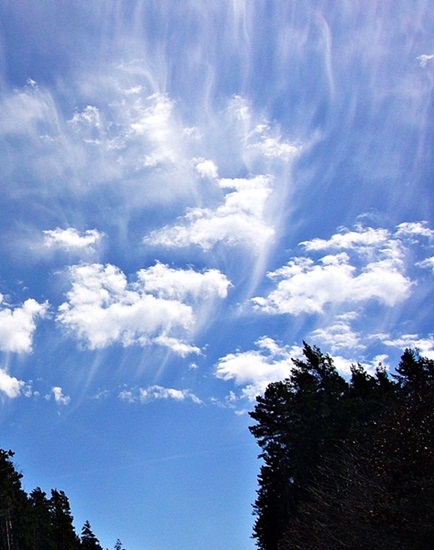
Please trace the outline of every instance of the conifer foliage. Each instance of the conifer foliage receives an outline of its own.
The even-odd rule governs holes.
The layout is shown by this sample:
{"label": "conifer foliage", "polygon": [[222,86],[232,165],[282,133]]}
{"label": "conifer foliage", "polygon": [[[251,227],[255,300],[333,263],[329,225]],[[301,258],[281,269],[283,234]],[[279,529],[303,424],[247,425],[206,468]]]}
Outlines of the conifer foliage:
{"label": "conifer foliage", "polygon": [[293,550],[364,549],[368,548],[429,550],[434,536],[434,361],[421,357],[414,350],[406,350],[392,378],[380,366],[372,376],[359,365],[353,365],[348,381],[340,376],[331,358],[317,348],[304,344],[304,360],[294,360],[294,367],[286,380],[270,384],[250,415],[257,422],[250,429],[262,450],[260,456],[263,461],[258,479],[259,487],[254,508],[255,522],[252,534],[261,550]]}
{"label": "conifer foliage", "polygon": [[0,449],[0,550],[103,550],[88,521],[84,525],[79,538],[75,531],[69,500],[65,493],[56,489],[52,490],[49,498],[41,488],[37,487],[28,496],[22,488],[21,482],[22,474],[17,471],[12,461],[14,452]]}

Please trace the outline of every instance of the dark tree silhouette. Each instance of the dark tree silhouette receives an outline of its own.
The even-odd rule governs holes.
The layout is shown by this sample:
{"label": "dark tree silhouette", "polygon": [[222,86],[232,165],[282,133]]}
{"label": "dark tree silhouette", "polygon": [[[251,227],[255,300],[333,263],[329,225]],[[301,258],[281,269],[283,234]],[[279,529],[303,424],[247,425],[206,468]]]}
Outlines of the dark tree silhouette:
{"label": "dark tree silhouette", "polygon": [[97,538],[94,534],[91,528],[89,521],[86,521],[83,526],[81,534],[81,548],[84,550],[103,550]]}
{"label": "dark tree silhouette", "polygon": [[406,349],[392,378],[380,366],[372,376],[359,365],[352,366],[350,379],[346,381],[338,374],[330,357],[305,344],[303,360],[296,360],[287,380],[270,384],[250,415],[257,423],[250,428],[262,450],[263,463],[258,477],[259,487],[254,509],[256,517],[253,532],[260,550],[312,550],[380,548],[386,550],[429,550],[434,539],[434,402],[434,362]]}

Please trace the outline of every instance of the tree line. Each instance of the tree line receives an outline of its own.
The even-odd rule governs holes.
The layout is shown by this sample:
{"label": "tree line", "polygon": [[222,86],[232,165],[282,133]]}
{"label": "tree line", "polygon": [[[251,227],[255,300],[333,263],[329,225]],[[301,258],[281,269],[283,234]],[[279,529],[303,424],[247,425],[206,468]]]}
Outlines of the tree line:
{"label": "tree line", "polygon": [[[98,539],[93,532],[89,521],[85,521],[79,537],[75,530],[69,500],[65,493],[53,488],[49,497],[39,486],[28,494],[23,490],[21,482],[22,474],[17,471],[13,462],[14,452],[0,449],[0,550],[103,550]],[[121,542],[117,540],[113,550],[124,550]]]}
{"label": "tree line", "polygon": [[255,408],[249,415],[256,421],[250,429],[261,449],[262,464],[259,475],[257,497],[253,507],[254,518],[253,537],[261,550],[364,550],[368,548],[387,550],[427,550],[433,548],[434,534],[434,361],[420,356],[416,350],[406,349],[394,373],[390,375],[381,365],[371,374],[358,364],[351,367],[351,376],[347,379],[339,374],[331,357],[317,348],[304,343],[304,359],[295,359],[288,379],[270,384],[262,396],[258,396]]}

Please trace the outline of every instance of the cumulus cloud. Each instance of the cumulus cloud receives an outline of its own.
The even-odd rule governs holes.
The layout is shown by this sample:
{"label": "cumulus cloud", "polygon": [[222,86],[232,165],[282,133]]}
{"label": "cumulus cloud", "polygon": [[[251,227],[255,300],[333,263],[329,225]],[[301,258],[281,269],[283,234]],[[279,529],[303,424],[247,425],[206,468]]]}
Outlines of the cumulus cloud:
{"label": "cumulus cloud", "polygon": [[14,308],[5,304],[3,296],[0,293],[0,350],[8,352],[23,353],[28,353],[32,351],[32,345],[33,335],[36,329],[36,322],[38,318],[44,318],[48,310],[48,303],[39,303],[33,299],[28,299],[20,306]]}
{"label": "cumulus cloud", "polygon": [[434,359],[434,335],[430,335],[427,337],[423,337],[417,334],[403,334],[395,338],[383,335],[382,341],[386,346],[395,347],[401,350],[408,348],[417,349],[421,355],[430,359]]}
{"label": "cumulus cloud", "polygon": [[421,268],[428,269],[432,270],[434,273],[434,256],[430,256],[432,257],[425,258],[425,259],[421,261],[416,263],[416,266]]}
{"label": "cumulus cloud", "polygon": [[406,222],[402,223],[397,226],[396,236],[401,237],[401,236],[406,237],[425,237],[431,240],[434,238],[434,231],[428,227],[428,222],[424,221],[418,222]]}
{"label": "cumulus cloud", "polygon": [[81,233],[75,228],[70,227],[65,229],[57,228],[53,230],[49,230],[43,231],[44,237],[44,246],[51,248],[59,248],[67,251],[84,249],[93,250],[103,237],[103,233],[96,230],[86,230],[85,232]]}
{"label": "cumulus cloud", "polygon": [[135,282],[128,283],[126,275],[114,265],[88,264],[71,267],[69,271],[72,287],[67,294],[67,301],[60,306],[57,320],[70,332],[86,343],[89,348],[94,349],[103,348],[114,343],[119,343],[124,346],[157,344],[168,348],[180,355],[200,351],[184,340],[190,336],[195,326],[196,318],[196,310],[204,300],[225,296],[230,283],[219,271],[209,270],[202,273],[182,269],[176,270],[160,264],[139,271]]}
{"label": "cumulus cloud", "polygon": [[319,345],[324,344],[329,347],[332,353],[344,350],[359,350],[364,349],[365,346],[360,342],[360,335],[353,330],[351,326],[351,322],[358,317],[355,313],[346,313],[338,316],[325,326],[316,329],[310,334],[310,339]]}
{"label": "cumulus cloud", "polygon": [[62,406],[66,406],[70,404],[71,399],[70,396],[64,395],[62,388],[58,386],[56,386],[51,388],[51,392],[46,397],[46,399],[54,399],[55,403]]}
{"label": "cumulus cloud", "polygon": [[307,251],[318,251],[330,249],[344,250],[349,249],[360,249],[363,247],[371,247],[386,244],[390,237],[390,232],[385,229],[376,229],[368,227],[369,228],[361,228],[357,231],[344,231],[340,233],[337,233],[327,240],[323,239],[315,238],[309,241],[304,241],[299,244]]}
{"label": "cumulus cloud", "polygon": [[262,393],[270,382],[284,379],[288,376],[292,367],[293,363],[291,358],[301,357],[302,351],[300,347],[296,346],[282,346],[275,342],[272,338],[267,337],[263,337],[255,343],[258,349],[241,352],[232,353],[220,358],[216,366],[215,376],[226,381],[233,380],[238,386],[244,386],[241,396],[253,401],[257,394],[258,395]]}
{"label": "cumulus cloud", "polygon": [[288,142],[282,141],[281,135],[273,135],[271,127],[268,123],[263,123],[257,125],[248,135],[246,149],[260,154],[267,158],[286,160],[291,159],[301,152],[301,148]]}
{"label": "cumulus cloud", "polygon": [[230,245],[244,244],[258,249],[273,237],[274,231],[271,225],[266,221],[265,216],[266,203],[272,191],[273,177],[264,175],[260,175],[250,178],[221,178],[218,182],[219,187],[224,190],[233,190],[225,194],[224,203],[214,209],[210,208],[190,208],[176,225],[167,226],[148,235],[143,241],[148,244],[169,247],[185,247],[191,245],[195,245],[207,250],[220,242]]}
{"label": "cumulus cloud", "polygon": [[404,258],[407,248],[402,235],[410,231],[412,235],[421,234],[420,227],[415,226],[404,228],[400,225],[394,235],[383,229],[361,228],[355,231],[343,232],[332,236],[329,240],[315,239],[300,244],[308,252],[320,252],[332,249],[335,254],[327,254],[317,259],[310,256],[293,257],[286,265],[267,275],[276,286],[266,297],[256,297],[252,300],[255,307],[267,313],[298,315],[302,313],[315,314],[323,313],[325,307],[329,305],[358,304],[374,300],[383,305],[391,307],[404,301],[410,294],[412,282],[406,273]]}
{"label": "cumulus cloud", "polygon": [[198,174],[202,177],[212,179],[217,179],[218,175],[218,170],[216,164],[212,160],[208,160],[200,158],[195,158],[197,159],[193,159],[193,163]]}
{"label": "cumulus cloud", "polygon": [[157,385],[153,385],[146,388],[142,388],[126,390],[122,390],[119,395],[119,399],[126,401],[133,403],[133,402],[146,403],[157,400],[172,400],[181,402],[189,400],[196,404],[203,404],[202,400],[189,390],[185,389],[179,390],[180,389],[169,388]]}
{"label": "cumulus cloud", "polygon": [[0,391],[4,393],[7,397],[12,398],[16,398],[21,394],[25,387],[25,383],[17,378],[10,376],[6,370],[0,368]]}
{"label": "cumulus cloud", "polygon": [[267,297],[256,297],[252,299],[255,306],[267,313],[288,314],[297,315],[303,313],[313,314],[324,312],[324,307],[330,304],[358,303],[370,300],[375,300],[387,306],[393,306],[407,298],[411,287],[411,281],[401,272],[392,259],[385,259],[368,263],[359,273],[351,262],[349,256],[345,253],[325,256],[317,262],[309,258],[297,258],[290,260],[286,266],[268,274],[269,278],[277,282],[276,287]]}

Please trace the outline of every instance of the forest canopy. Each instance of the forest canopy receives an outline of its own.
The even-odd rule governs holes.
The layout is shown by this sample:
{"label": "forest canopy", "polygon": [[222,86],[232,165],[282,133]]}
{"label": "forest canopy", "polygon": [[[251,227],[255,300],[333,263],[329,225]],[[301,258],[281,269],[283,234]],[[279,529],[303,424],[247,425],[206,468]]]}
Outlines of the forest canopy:
{"label": "forest canopy", "polygon": [[357,364],[352,367],[349,379],[343,378],[338,372],[331,357],[304,343],[304,359],[296,359],[288,378],[269,385],[250,414],[255,423],[250,429],[262,451],[257,496],[252,510],[256,518],[252,535],[261,550],[313,550],[382,548],[386,550],[409,549],[427,550],[432,548],[434,530],[434,361],[420,356],[416,350],[406,349],[393,375],[380,365],[372,374]]}
{"label": "forest canopy", "polygon": [[[22,474],[18,472],[13,462],[14,453],[10,450],[0,450],[0,550],[103,550],[98,539],[93,532],[89,521],[85,521],[79,537],[75,530],[69,500],[65,493],[61,490],[53,489],[49,497],[39,486],[28,494],[23,490],[21,482]],[[114,550],[124,550],[119,539],[114,546]]]}

